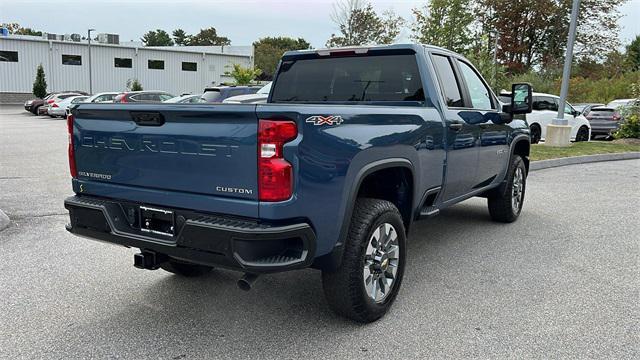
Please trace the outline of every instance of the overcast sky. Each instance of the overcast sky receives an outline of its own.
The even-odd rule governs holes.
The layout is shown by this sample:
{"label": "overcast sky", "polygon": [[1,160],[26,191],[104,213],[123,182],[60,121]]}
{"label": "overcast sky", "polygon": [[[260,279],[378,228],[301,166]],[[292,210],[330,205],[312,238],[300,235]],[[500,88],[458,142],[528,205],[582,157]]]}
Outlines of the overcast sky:
{"label": "overcast sky", "polygon": [[[332,0],[185,0],[125,0],[62,0],[52,1],[30,0],[0,0],[0,22],[16,22],[24,26],[51,33],[76,33],[85,34],[88,28],[95,28],[98,32],[115,33],[120,35],[121,42],[132,40],[138,41],[147,30],[159,28],[170,32],[178,27],[189,33],[197,33],[200,28],[215,27],[220,35],[229,37],[234,45],[249,45],[260,37],[275,36],[303,37],[315,47],[321,47],[336,29],[330,18]],[[640,33],[640,0],[630,0],[620,8],[623,16],[620,21],[622,42],[627,43]],[[380,11],[390,9],[412,22],[411,9],[423,5],[426,1],[412,0],[372,0],[374,7]],[[408,39],[408,32],[404,32],[403,39]]]}

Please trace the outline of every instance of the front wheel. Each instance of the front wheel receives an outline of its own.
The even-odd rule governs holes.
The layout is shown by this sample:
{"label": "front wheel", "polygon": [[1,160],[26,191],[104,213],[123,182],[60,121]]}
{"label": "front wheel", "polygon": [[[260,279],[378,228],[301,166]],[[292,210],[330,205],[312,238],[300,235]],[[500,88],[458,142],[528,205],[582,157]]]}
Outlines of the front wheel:
{"label": "front wheel", "polygon": [[575,141],[578,142],[589,141],[589,129],[585,126],[581,126],[583,127],[580,127],[576,135]]}
{"label": "front wheel", "polygon": [[491,218],[495,221],[509,223],[514,221],[518,218],[523,206],[526,184],[527,171],[522,158],[518,155],[513,155],[506,176],[505,182],[500,186],[492,191],[488,195],[488,207]]}
{"label": "front wheel", "polygon": [[357,200],[344,250],[342,263],[336,271],[323,271],[322,278],[325,296],[332,310],[338,314],[359,322],[368,323],[381,318],[389,309],[397,296],[402,280],[404,271],[406,235],[401,215],[393,203],[383,200],[363,198]]}
{"label": "front wheel", "polygon": [[532,124],[530,127],[530,132],[531,144],[537,144],[540,142],[541,138],[541,129],[540,125],[536,124]]}

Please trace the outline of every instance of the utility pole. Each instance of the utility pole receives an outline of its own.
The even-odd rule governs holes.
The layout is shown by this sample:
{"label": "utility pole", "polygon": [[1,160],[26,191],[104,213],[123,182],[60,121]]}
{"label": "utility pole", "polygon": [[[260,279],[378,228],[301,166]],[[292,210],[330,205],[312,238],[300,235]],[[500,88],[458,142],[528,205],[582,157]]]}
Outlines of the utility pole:
{"label": "utility pole", "polygon": [[88,43],[88,57],[89,77],[89,95],[93,94],[92,87],[92,71],[91,50],[91,32],[96,30],[94,29],[88,29],[88,37],[87,35]]}
{"label": "utility pole", "polygon": [[579,10],[580,0],[573,0],[570,24],[563,74],[561,89],[560,99],[557,116],[552,122],[552,124],[547,126],[547,138],[544,145],[555,146],[569,146],[571,128],[564,116],[565,115],[566,99],[568,94],[570,74],[571,70],[574,44],[576,33],[577,19]]}

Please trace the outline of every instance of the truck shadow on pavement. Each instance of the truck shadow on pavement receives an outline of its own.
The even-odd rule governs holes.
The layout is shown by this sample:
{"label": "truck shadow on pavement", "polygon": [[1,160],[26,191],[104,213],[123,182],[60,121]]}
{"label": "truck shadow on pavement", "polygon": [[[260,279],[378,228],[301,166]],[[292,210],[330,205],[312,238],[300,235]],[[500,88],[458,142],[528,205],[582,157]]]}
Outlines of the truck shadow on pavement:
{"label": "truck shadow on pavement", "polygon": [[[320,347],[327,338],[346,337],[353,333],[383,326],[401,326],[403,321],[446,321],[446,316],[435,309],[423,306],[427,301],[450,302],[457,294],[448,291],[461,269],[478,260],[478,249],[484,248],[487,242],[500,242],[509,248],[509,239],[505,234],[518,225],[496,224],[489,218],[484,199],[479,202],[465,203],[452,207],[435,218],[415,223],[409,238],[407,267],[402,289],[390,314],[381,321],[363,326],[338,317],[331,312],[324,299],[319,271],[309,270],[262,276],[250,292],[243,292],[235,286],[241,273],[216,269],[206,276],[194,279],[184,278],[158,270],[149,284],[133,292],[118,294],[119,301],[111,302],[108,308],[114,311],[95,317],[93,322],[82,324],[59,335],[73,337],[74,343],[81,337],[95,344],[102,340],[105,347],[114,346],[111,354],[125,351],[116,344],[153,344],[154,349],[167,347],[167,357],[178,356],[191,352],[191,346],[195,343],[210,349],[228,348],[250,358],[257,342],[269,347],[290,346],[301,338]],[[527,221],[535,221],[535,214],[526,214]],[[352,346],[367,346],[363,337],[363,345],[356,342]],[[469,277],[482,276],[482,270]],[[142,271],[131,276],[145,276]]]}

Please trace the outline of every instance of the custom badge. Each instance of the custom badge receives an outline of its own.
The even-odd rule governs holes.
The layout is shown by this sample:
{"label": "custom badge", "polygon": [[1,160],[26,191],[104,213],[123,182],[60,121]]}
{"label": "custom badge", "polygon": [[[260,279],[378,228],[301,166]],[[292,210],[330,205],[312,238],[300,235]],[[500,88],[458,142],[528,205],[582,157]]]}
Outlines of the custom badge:
{"label": "custom badge", "polygon": [[307,118],[305,121],[307,123],[312,123],[316,126],[327,124],[328,125],[337,125],[342,124],[343,120],[341,116],[325,116],[315,115],[317,116],[312,116]]}

